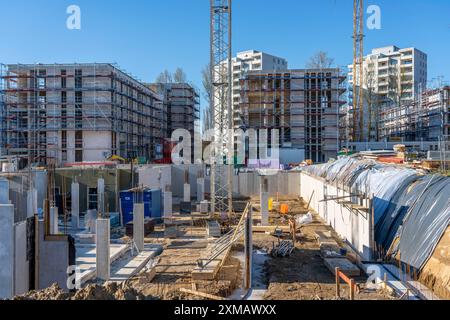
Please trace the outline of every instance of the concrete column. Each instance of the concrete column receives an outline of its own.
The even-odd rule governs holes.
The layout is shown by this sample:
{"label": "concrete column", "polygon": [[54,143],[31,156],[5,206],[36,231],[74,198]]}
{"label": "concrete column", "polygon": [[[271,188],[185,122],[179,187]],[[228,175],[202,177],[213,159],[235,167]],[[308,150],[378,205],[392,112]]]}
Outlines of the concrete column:
{"label": "concrete column", "polygon": [[205,187],[205,179],[203,178],[198,178],[197,181],[197,201],[200,202],[204,201],[205,199],[204,193]]}
{"label": "concrete column", "polygon": [[164,218],[168,219],[173,217],[172,216],[173,212],[172,207],[172,192],[170,191],[166,191],[163,193],[164,209]]}
{"label": "concrete column", "polygon": [[135,205],[134,203],[133,218],[133,239],[139,252],[142,252],[144,249],[144,204],[142,203],[136,203]]}
{"label": "concrete column", "polygon": [[79,184],[75,182],[71,184],[71,204],[72,208],[71,212],[72,224],[72,228],[76,230],[77,229],[79,228]]}
{"label": "concrete column", "polygon": [[14,206],[9,204],[0,204],[0,298],[5,299],[10,299],[14,294],[14,248],[15,244],[14,237]]}
{"label": "concrete column", "polygon": [[261,205],[261,222],[262,226],[268,226],[269,224],[269,210],[268,205],[269,197],[268,186],[268,182],[266,177],[261,177],[260,201]]}
{"label": "concrete column", "polygon": [[58,223],[59,225],[58,214],[58,208],[56,207],[50,207],[50,215],[49,213],[50,221],[50,234],[53,235],[58,235],[59,233],[59,228]]}
{"label": "concrete column", "polygon": [[187,202],[191,202],[191,187],[189,183],[185,183],[184,186],[184,200],[182,201]]}
{"label": "concrete column", "polygon": [[95,226],[98,215],[96,210],[88,210],[85,216],[85,228],[91,233],[95,233],[96,231],[96,226]]}
{"label": "concrete column", "polygon": [[110,219],[97,219],[96,222],[96,266],[97,278],[101,280],[108,281],[110,277]]}
{"label": "concrete column", "polygon": [[37,190],[34,188],[33,188],[29,190],[27,194],[27,218],[30,218],[34,216],[34,214],[37,214]]}
{"label": "concrete column", "polygon": [[252,213],[253,210],[251,206],[246,218],[245,225],[245,237],[244,241],[245,247],[245,256],[244,289],[252,289],[252,262],[253,254],[252,231],[252,222],[253,224]]}
{"label": "concrete column", "polygon": [[97,184],[97,188],[98,206],[98,211],[100,216],[103,216],[105,213],[104,193],[105,191],[105,182],[103,178],[99,178]]}
{"label": "concrete column", "polygon": [[10,204],[9,195],[9,181],[3,178],[1,179],[0,180],[0,204]]}

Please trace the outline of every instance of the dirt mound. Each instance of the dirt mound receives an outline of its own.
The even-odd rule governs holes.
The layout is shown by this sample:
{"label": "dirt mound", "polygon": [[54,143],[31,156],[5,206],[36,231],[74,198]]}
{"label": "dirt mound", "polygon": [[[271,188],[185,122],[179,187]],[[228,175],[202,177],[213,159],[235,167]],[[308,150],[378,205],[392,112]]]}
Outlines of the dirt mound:
{"label": "dirt mound", "polygon": [[13,300],[66,300],[70,298],[70,294],[64,292],[57,284],[53,284],[52,286],[46,289],[38,291],[31,291],[24,295],[15,297]]}
{"label": "dirt mound", "polygon": [[15,297],[14,300],[152,300],[156,298],[144,295],[129,285],[124,285],[113,282],[107,282],[102,286],[95,284],[91,284],[82,289],[79,290],[74,293],[66,293],[56,284],[46,289],[38,291],[32,291],[22,296]]}

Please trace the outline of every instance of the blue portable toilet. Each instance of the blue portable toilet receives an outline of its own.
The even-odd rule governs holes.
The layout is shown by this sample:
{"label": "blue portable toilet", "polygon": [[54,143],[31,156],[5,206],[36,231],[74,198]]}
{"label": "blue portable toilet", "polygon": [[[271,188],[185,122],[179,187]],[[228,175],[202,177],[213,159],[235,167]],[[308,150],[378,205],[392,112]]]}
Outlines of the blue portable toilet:
{"label": "blue portable toilet", "polygon": [[135,201],[144,203],[144,216],[147,218],[155,218],[156,220],[160,220],[162,216],[162,194],[161,190],[157,189],[147,189],[140,193],[136,193],[128,191],[124,191],[120,192],[121,206],[124,225],[133,220],[133,215],[134,203]]}

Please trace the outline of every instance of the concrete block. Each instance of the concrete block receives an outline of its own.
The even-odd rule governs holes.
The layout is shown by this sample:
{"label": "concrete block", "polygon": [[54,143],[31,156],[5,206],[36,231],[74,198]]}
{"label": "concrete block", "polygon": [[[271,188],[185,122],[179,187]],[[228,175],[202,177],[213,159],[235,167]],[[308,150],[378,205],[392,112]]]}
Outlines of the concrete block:
{"label": "concrete block", "polygon": [[340,269],[346,276],[351,277],[355,277],[360,276],[361,272],[359,268],[348,260],[349,259],[343,258],[328,258],[323,260],[328,269],[334,274],[335,274],[335,268],[339,266]]}
{"label": "concrete block", "polygon": [[0,204],[0,298],[8,299],[12,297],[14,293],[14,227],[13,229],[14,221],[14,206],[7,204]]}
{"label": "concrete block", "polygon": [[110,219],[97,219],[96,222],[96,266],[97,278],[104,281],[108,281],[110,277]]}
{"label": "concrete block", "polygon": [[72,183],[71,188],[71,206],[72,206],[71,210],[72,228],[77,229],[79,228],[79,216],[80,212],[79,193],[79,184],[77,183]]}
{"label": "concrete block", "polygon": [[139,252],[142,252],[144,249],[144,204],[142,203],[136,203],[135,205],[134,203],[133,218],[133,239]]}

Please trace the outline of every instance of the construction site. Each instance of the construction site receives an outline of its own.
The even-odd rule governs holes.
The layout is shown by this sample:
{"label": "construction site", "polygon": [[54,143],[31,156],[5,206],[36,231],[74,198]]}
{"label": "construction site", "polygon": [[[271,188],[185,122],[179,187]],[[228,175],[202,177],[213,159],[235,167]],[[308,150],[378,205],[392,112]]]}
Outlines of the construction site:
{"label": "construction site", "polygon": [[[354,0],[354,49],[352,105],[345,101],[346,77],[340,68],[314,68],[283,70],[254,70],[242,73],[239,79],[239,130],[259,132],[254,141],[249,133],[241,149],[235,131],[236,83],[233,79],[232,0],[210,0],[210,100],[212,133],[200,135],[200,95],[190,83],[144,83],[111,63],[73,64],[2,64],[0,71],[1,151],[0,170],[0,299],[20,301],[39,300],[203,300],[226,301],[330,300],[450,300],[450,159],[448,138],[449,88],[425,91],[407,113],[400,106],[380,111],[381,135],[403,137],[406,141],[438,143],[441,148],[418,151],[394,139],[392,148],[378,140],[382,148],[350,149],[341,134],[344,117],[352,120],[345,129],[352,143],[370,143],[362,139],[365,123],[362,83],[363,47],[363,0]],[[174,131],[188,132],[180,140]]]}

